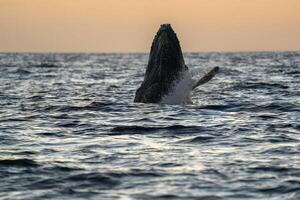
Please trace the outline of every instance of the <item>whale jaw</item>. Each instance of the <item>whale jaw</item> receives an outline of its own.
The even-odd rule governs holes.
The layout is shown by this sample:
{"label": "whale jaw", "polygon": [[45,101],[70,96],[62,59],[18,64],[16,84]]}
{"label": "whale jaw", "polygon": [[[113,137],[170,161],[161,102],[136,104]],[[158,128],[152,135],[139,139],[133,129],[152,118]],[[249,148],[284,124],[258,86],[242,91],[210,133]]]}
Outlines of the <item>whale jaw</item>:
{"label": "whale jaw", "polygon": [[163,97],[164,96],[171,92],[172,88],[176,82],[187,68],[185,65],[183,56],[179,42],[177,36],[173,30],[170,24],[163,24],[158,31],[153,41],[151,48],[148,64],[145,75],[144,80],[141,85],[136,92],[134,102],[151,103],[160,103]]}

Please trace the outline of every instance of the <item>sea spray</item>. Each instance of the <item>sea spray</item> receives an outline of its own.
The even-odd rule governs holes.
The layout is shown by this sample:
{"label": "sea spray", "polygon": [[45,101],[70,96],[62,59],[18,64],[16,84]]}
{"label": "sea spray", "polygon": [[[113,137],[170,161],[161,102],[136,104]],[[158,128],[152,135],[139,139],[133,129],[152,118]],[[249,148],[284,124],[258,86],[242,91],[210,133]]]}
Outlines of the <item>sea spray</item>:
{"label": "sea spray", "polygon": [[173,85],[173,88],[172,88],[170,93],[164,96],[163,97],[161,103],[164,104],[186,104],[191,102],[190,98],[190,94],[192,90],[194,82],[193,82],[191,73],[187,70],[187,71],[182,72],[181,78]]}
{"label": "sea spray", "polygon": [[191,71],[187,70],[181,73],[183,74],[180,77],[174,84],[171,90],[168,94],[164,95],[161,102],[163,104],[177,104],[182,105],[190,103],[192,103],[190,96],[191,92],[192,92],[193,88],[197,81],[193,80],[203,76],[203,74],[207,74],[207,72],[203,72],[203,70],[195,70]]}

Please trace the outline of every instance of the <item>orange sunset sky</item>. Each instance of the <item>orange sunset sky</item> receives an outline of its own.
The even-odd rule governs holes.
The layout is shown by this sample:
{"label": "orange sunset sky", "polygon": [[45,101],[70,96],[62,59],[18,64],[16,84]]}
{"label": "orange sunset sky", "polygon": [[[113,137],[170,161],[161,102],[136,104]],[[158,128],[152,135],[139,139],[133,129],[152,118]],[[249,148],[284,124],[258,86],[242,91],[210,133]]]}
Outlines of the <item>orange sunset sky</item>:
{"label": "orange sunset sky", "polygon": [[171,23],[179,37],[184,52],[195,51],[205,52],[210,51],[288,51],[300,50],[300,0],[0,0],[0,52],[149,52],[152,40],[161,23]]}

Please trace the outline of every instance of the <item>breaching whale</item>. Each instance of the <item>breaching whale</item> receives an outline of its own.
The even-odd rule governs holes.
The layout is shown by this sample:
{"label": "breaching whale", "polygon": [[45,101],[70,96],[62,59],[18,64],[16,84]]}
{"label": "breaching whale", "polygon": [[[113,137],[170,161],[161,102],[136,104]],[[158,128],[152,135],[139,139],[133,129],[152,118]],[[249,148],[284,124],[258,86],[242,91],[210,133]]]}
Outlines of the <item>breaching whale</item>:
{"label": "breaching whale", "polygon": [[[148,63],[145,74],[144,80],[141,85],[137,90],[135,95],[134,102],[149,103],[160,103],[183,104],[189,102],[189,95],[192,90],[212,79],[218,71],[219,67],[214,68],[198,81],[193,81],[188,68],[185,64],[179,41],[176,34],[173,30],[170,24],[162,24],[155,37],[152,44]],[[180,82],[184,82],[185,87],[180,87]]]}

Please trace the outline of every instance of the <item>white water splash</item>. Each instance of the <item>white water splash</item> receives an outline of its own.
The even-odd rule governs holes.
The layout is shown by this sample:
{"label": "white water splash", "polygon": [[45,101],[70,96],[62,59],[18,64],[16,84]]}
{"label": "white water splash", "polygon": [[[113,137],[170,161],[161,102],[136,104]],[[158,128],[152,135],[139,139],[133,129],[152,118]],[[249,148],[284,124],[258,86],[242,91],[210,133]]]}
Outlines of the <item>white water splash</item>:
{"label": "white water splash", "polygon": [[190,94],[192,90],[194,82],[193,82],[191,73],[187,70],[188,71],[183,72],[181,77],[174,85],[169,94],[163,96],[162,99],[161,103],[164,104],[186,104],[191,102],[190,98]]}

